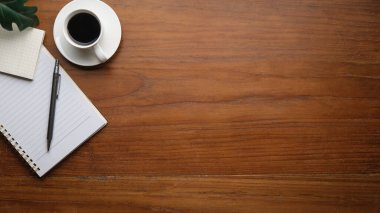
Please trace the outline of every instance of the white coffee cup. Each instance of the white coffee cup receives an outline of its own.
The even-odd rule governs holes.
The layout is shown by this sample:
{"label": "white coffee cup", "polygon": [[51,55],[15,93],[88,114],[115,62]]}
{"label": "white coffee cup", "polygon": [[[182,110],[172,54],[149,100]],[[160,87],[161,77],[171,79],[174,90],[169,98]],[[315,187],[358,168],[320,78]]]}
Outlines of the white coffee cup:
{"label": "white coffee cup", "polygon": [[[93,52],[100,61],[103,62],[109,60],[99,43],[102,38],[103,34],[103,29],[101,21],[96,14],[89,10],[85,9],[77,9],[79,10],[72,11],[66,18],[63,25],[63,35],[67,42],[75,48],[86,50],[89,52]],[[89,23],[88,25],[89,19],[92,25],[96,26],[96,21],[99,26],[100,30],[91,30]],[[87,37],[88,39],[92,38],[91,41],[83,39]],[[87,21],[86,19],[80,17],[86,17]]]}

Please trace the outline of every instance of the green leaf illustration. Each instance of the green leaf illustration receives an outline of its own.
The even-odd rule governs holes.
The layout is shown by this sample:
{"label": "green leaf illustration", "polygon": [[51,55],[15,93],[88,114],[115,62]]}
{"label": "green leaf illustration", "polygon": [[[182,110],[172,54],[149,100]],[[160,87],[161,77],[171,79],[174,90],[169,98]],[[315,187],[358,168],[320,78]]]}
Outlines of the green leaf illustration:
{"label": "green leaf illustration", "polygon": [[39,23],[38,17],[35,14],[37,10],[37,7],[31,6],[25,6],[24,3],[28,0],[0,0],[0,23],[3,28],[7,30],[12,31],[12,23],[16,23],[20,31],[21,31],[28,27],[34,27],[38,25]]}

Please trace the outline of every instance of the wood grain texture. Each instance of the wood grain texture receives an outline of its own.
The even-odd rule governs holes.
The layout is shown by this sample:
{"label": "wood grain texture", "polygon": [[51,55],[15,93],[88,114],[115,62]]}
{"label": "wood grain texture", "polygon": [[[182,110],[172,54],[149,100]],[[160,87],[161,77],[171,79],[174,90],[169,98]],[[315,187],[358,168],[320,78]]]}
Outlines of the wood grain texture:
{"label": "wood grain texture", "polygon": [[109,121],[109,125],[77,150],[44,178],[39,181],[2,138],[0,148],[0,211],[37,209],[47,211],[87,211],[180,212],[379,212],[380,134],[380,2],[376,0],[265,1],[261,0],[185,0],[105,0],[117,13],[122,24],[123,34],[121,46],[113,58],[107,63],[94,69],[86,70],[71,64],[60,55],[54,43],[52,32],[55,17],[68,0],[30,0],[29,4],[39,6],[40,28],[46,31],[45,46],[62,61],[62,65]]}
{"label": "wood grain texture", "polygon": [[[380,180],[379,175],[365,177],[352,175],[338,176],[284,176],[270,175],[272,176],[226,177],[140,177],[116,177],[96,176],[88,177],[50,177],[43,181],[27,177],[6,177],[5,182],[6,190],[0,189],[0,211],[23,211],[31,207],[45,212],[60,211],[70,211],[75,212],[79,211],[100,212],[123,212],[127,209],[132,212],[228,212],[306,212],[356,212],[378,212],[380,209],[377,205],[380,198],[380,192],[379,188]],[[36,181],[30,186],[29,181]],[[29,192],[24,194],[25,189]]]}

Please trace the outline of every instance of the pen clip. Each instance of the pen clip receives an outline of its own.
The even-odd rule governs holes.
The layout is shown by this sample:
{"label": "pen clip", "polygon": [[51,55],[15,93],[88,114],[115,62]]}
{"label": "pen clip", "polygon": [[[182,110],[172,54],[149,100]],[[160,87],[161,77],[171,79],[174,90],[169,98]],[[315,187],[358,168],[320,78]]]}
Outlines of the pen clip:
{"label": "pen clip", "polygon": [[58,87],[57,92],[56,99],[58,99],[60,93],[61,81],[61,74],[58,74],[58,79],[59,77],[58,82]]}

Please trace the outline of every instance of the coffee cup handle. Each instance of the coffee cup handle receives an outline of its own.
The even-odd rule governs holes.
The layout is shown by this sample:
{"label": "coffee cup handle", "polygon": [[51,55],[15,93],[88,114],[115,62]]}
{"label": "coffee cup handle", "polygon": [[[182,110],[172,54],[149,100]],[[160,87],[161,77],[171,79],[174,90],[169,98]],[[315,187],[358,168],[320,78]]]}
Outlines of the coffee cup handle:
{"label": "coffee cup handle", "polygon": [[102,62],[106,62],[104,61],[108,60],[108,56],[107,58],[106,55],[103,50],[100,46],[100,44],[99,46],[98,44],[94,46],[94,51],[96,55],[96,57]]}

